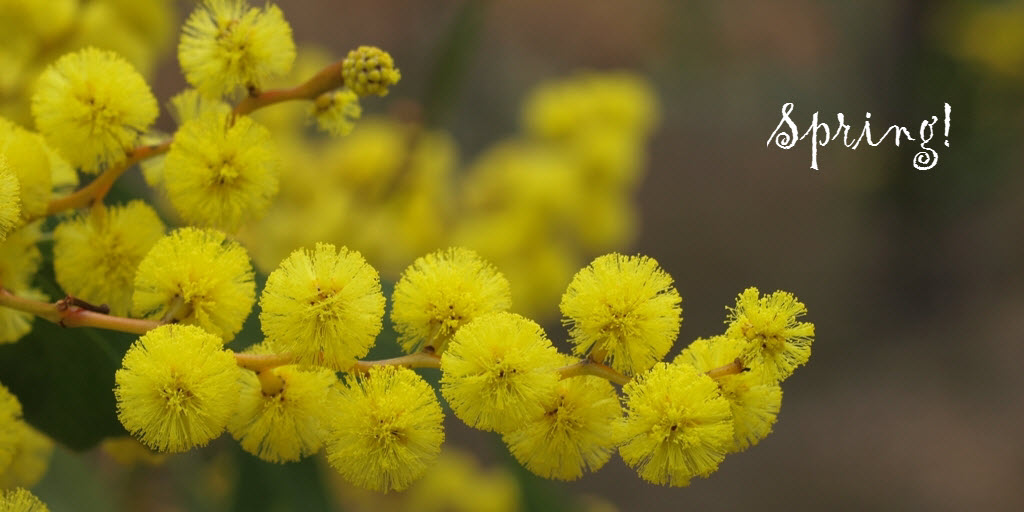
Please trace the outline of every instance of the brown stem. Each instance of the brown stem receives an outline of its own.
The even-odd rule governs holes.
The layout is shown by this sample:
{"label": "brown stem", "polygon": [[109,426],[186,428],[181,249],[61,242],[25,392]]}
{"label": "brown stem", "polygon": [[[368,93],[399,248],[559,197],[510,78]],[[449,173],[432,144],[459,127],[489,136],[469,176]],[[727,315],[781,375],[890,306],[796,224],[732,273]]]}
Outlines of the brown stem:
{"label": "brown stem", "polygon": [[388,359],[371,361],[358,361],[346,372],[353,373],[361,373],[369,371],[372,367],[394,365],[403,366],[409,368],[440,368],[440,356],[427,352],[420,351],[415,353]]}
{"label": "brown stem", "polygon": [[170,145],[170,140],[161,144],[139,147],[130,151],[122,162],[110,167],[87,185],[61,198],[51,200],[48,206],[46,214],[49,215],[67,210],[80,208],[101,202],[116,180],[126,171],[134,165],[144,160],[168,152]]}
{"label": "brown stem", "polygon": [[304,83],[289,89],[281,89],[261,92],[249,95],[237,104],[233,111],[236,116],[241,116],[263,107],[277,103],[293,100],[314,100],[321,94],[344,85],[344,80],[342,76],[342,59],[334,63],[330,64]]}
{"label": "brown stem", "polygon": [[603,378],[621,386],[629,382],[631,379],[607,365],[588,358],[577,363],[557,369],[562,379],[582,375],[590,375]]}
{"label": "brown stem", "polygon": [[46,320],[68,328],[79,327],[91,327],[137,334],[143,334],[160,325],[156,321],[115,316],[91,310],[94,306],[87,308],[79,305],[83,302],[71,296],[53,303],[44,302],[17,296],[4,289],[0,289],[0,306],[6,307],[33,314]]}
{"label": "brown stem", "polygon": [[[358,373],[369,371],[371,367],[391,365],[398,365],[410,368],[440,368],[440,357],[426,352],[418,352],[411,354],[383,360],[358,361],[345,372]],[[239,367],[259,373],[264,372],[276,367],[295,363],[294,357],[290,354],[259,354],[237,353],[233,354]]]}

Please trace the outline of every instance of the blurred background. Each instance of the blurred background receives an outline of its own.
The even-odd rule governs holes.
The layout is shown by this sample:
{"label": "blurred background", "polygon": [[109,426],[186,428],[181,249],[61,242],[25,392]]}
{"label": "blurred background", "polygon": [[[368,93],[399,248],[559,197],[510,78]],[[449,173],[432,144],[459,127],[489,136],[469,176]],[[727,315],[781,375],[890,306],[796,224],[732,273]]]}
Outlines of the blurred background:
{"label": "blurred background", "polygon": [[[271,268],[306,236],[332,237],[380,257],[368,259],[392,275],[443,239],[482,247],[528,298],[520,307],[542,321],[551,337],[566,347],[557,309],[558,297],[574,271],[607,249],[650,255],[674,277],[683,299],[684,320],[673,356],[691,340],[722,333],[726,307],[746,286],[793,291],[806,305],[818,332],[811,361],[786,382],[782,412],[773,434],[747,452],[729,456],[716,474],[680,489],[647,485],[617,458],[575,483],[557,483],[535,478],[516,465],[496,435],[470,430],[449,414],[445,459],[422,490],[381,498],[347,489],[320,460],[279,467],[257,461],[226,440],[155,466],[118,448],[77,453],[60,446],[36,493],[55,510],[278,510],[428,508],[429,496],[479,493],[444,510],[679,510],[867,510],[1024,510],[1024,441],[1024,371],[1024,250],[1024,3],[999,1],[738,2],[608,1],[437,2],[292,0],[278,2],[293,27],[300,54],[336,59],[362,43],[390,50],[404,76],[388,98],[363,102],[364,119],[382,116],[405,124],[383,130],[415,135],[409,147],[429,145],[420,177],[441,176],[455,184],[399,215],[364,218],[349,196],[330,196],[319,211],[281,210],[240,236],[250,241],[258,265]],[[494,206],[516,183],[504,181],[499,147],[516,147],[530,131],[525,106],[540,85],[579,76],[579,72],[628,71],[642,78],[656,115],[630,136],[628,176],[614,183],[615,193],[584,197],[567,213],[557,208],[559,194],[530,199],[561,227],[541,235],[558,253],[523,253],[516,227],[469,222],[503,210]],[[925,172],[912,167],[918,145],[885,143],[851,150],[835,142],[818,150],[818,171],[811,170],[809,139],[786,151],[765,145],[788,101],[802,134],[815,110],[832,128],[840,111],[857,135],[869,111],[874,129],[900,123],[915,135],[920,122],[953,106],[948,149],[937,134],[938,165]],[[144,31],[154,92],[162,102],[186,86],[173,54],[178,27],[194,2],[155,2],[146,8],[175,16]],[[307,176],[359,149],[335,149],[349,139],[315,140],[318,156],[293,172]],[[283,228],[304,214],[327,220],[333,211],[351,225],[297,234]],[[289,187],[285,174],[281,204],[321,204],[309,192]],[[436,224],[406,224],[439,204],[446,211]],[[265,122],[287,124],[286,114],[267,111]],[[401,233],[426,233],[438,235],[404,243]],[[608,228],[587,234],[579,218]],[[559,193],[558,181],[541,181],[541,189]],[[173,132],[175,122],[164,113],[160,127]],[[145,188],[138,172],[124,186]],[[587,211],[586,203],[597,196],[603,206]],[[111,452],[133,459],[121,466]]]}

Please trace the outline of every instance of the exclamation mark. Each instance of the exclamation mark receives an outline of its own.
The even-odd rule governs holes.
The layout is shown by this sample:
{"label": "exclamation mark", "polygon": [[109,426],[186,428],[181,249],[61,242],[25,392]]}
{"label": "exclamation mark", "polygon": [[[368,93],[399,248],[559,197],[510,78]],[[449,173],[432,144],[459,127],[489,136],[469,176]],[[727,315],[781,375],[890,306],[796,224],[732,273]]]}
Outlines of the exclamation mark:
{"label": "exclamation mark", "polygon": [[946,139],[944,143],[946,147],[950,146],[949,138],[950,124],[950,120],[951,108],[950,104],[946,103],[944,105],[945,118],[944,129],[945,140]]}

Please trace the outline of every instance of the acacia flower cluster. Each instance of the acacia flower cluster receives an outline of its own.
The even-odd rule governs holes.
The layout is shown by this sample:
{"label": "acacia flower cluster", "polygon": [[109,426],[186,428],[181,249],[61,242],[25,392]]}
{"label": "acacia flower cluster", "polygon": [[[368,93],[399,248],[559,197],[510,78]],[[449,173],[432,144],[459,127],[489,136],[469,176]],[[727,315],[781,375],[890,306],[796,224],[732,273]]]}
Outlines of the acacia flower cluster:
{"label": "acacia flower cluster", "polygon": [[[278,262],[260,291],[248,247],[235,235],[264,214],[289,179],[269,129],[253,113],[283,101],[308,101],[309,121],[335,136],[347,135],[361,114],[360,97],[385,95],[402,77],[389,53],[363,45],[291,89],[266,89],[267,84],[289,72],[297,54],[289,25],[277,6],[251,7],[243,0],[204,0],[188,18],[178,45],[179,63],[191,87],[170,101],[179,128],[169,137],[148,131],[158,112],[149,86],[128,60],[113,52],[89,47],[63,55],[43,71],[30,100],[37,133],[0,118],[0,343],[16,342],[30,331],[35,316],[68,327],[93,327],[137,334],[114,376],[117,418],[147,448],[162,453],[183,453],[229,433],[245,451],[270,463],[292,462],[325,451],[328,462],[351,484],[378,491],[403,490],[432,470],[444,441],[442,397],[456,417],[471,427],[497,433],[523,467],[542,477],[571,481],[603,467],[616,452],[648,482],[678,486],[713,473],[726,456],[756,444],[770,432],[781,407],[781,382],[809,358],[815,327],[800,320],[807,308],[790,293],[744,290],[729,311],[725,333],[693,342],[671,362],[664,360],[679,338],[683,302],[671,276],[651,257],[612,252],[596,258],[573,276],[559,304],[573,354],[561,353],[538,322],[513,310],[513,286],[500,268],[465,243],[429,252],[406,266],[388,299],[374,260],[345,244],[303,244]],[[534,226],[549,214],[563,223],[587,224],[586,197],[619,200],[641,139],[653,122],[653,108],[642,85],[623,77],[607,81],[587,78],[542,90],[528,102],[523,122],[536,143],[502,145],[484,159],[482,178],[468,187],[470,198],[505,222]],[[31,486],[39,477],[52,444],[23,422],[18,399],[0,384],[0,483],[4,487]],[[104,197],[124,171],[144,162],[147,182],[164,194],[183,225],[170,231],[154,208],[140,200],[108,205]],[[409,140],[426,148],[393,165],[426,169],[404,178],[429,189],[445,177],[429,162],[451,158],[435,136],[412,131]],[[52,238],[54,276],[67,297],[51,304],[32,282],[43,258],[38,243]],[[383,360],[364,360],[383,330],[387,304],[402,356]],[[242,350],[229,349],[258,300],[262,341]],[[0,495],[2,510],[46,510],[25,490]],[[54,194],[76,170],[97,175],[90,183],[68,194]],[[355,160],[346,179],[378,194]],[[503,201],[502,184],[514,184],[528,209]],[[592,231],[581,234],[599,247],[618,238],[616,233]],[[414,370],[418,368],[440,369],[439,391]],[[385,149],[407,144],[387,130]],[[562,196],[576,193],[578,201],[566,208]],[[473,241],[471,225],[459,238]],[[550,267],[568,266],[556,256]],[[410,198],[408,214],[420,212]]]}

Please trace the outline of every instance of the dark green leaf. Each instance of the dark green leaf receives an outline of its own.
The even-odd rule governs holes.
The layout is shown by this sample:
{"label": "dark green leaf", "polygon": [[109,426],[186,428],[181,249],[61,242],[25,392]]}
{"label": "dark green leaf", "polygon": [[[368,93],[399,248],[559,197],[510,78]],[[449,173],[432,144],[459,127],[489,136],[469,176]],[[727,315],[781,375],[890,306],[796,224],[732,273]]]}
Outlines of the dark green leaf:
{"label": "dark green leaf", "polygon": [[58,442],[74,450],[86,450],[101,441],[104,437],[126,435],[125,430],[117,418],[113,392],[115,371],[119,368],[124,353],[137,336],[129,334],[105,332],[82,328],[68,329],[37,319],[31,333],[16,343],[0,345],[0,381],[18,397],[23,407],[25,420]]}

